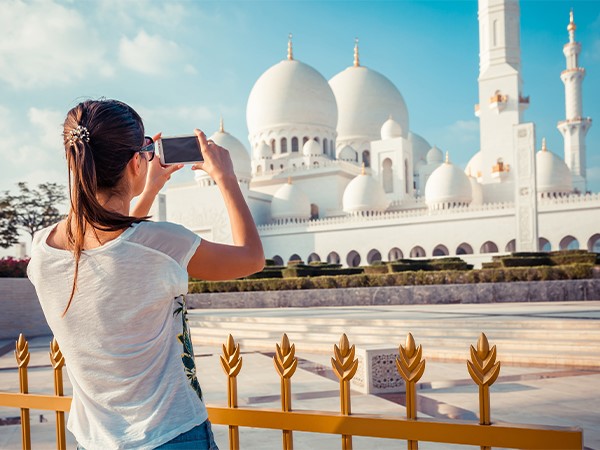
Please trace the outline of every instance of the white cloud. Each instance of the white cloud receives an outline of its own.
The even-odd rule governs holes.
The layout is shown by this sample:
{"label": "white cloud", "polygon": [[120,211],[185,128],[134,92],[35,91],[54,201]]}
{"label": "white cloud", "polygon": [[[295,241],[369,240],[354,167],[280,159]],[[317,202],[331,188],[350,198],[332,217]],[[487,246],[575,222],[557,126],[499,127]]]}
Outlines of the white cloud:
{"label": "white cloud", "polygon": [[119,61],[125,66],[133,70],[143,73],[153,75],[158,75],[171,72],[174,64],[178,64],[182,59],[183,54],[179,46],[174,42],[163,38],[157,35],[149,35],[144,31],[140,31],[135,38],[131,40],[125,37],[121,38],[119,45]]}
{"label": "white cloud", "polygon": [[82,15],[78,12],[51,1],[40,1],[28,3],[20,1],[2,2],[2,13],[0,17],[0,28],[2,32],[0,43],[0,78],[15,88],[38,88],[56,84],[66,84],[76,79],[80,79],[93,72],[109,77],[112,73],[112,69],[104,59],[104,47]]}
{"label": "white cloud", "polygon": [[205,126],[205,124],[216,122],[218,116],[210,107],[201,106],[185,106],[169,107],[147,108],[140,107],[139,112],[144,121],[144,124],[148,133],[153,133],[161,131],[166,135],[188,133],[192,133],[194,128]]}
{"label": "white cloud", "polygon": [[186,16],[186,8],[182,4],[171,2],[161,2],[153,0],[141,0],[133,1],[113,0],[104,0],[97,3],[99,14],[114,23],[117,22],[122,28],[136,29],[143,25],[154,24],[159,25],[163,28],[169,27],[174,28],[178,27]]}

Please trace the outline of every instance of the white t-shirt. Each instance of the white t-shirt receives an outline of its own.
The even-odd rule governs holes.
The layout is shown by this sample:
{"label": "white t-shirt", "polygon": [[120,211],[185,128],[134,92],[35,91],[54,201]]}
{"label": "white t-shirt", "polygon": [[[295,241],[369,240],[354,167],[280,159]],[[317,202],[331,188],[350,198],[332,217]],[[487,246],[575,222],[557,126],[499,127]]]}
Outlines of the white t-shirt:
{"label": "white t-shirt", "polygon": [[193,365],[193,353],[185,319],[185,297],[188,287],[187,264],[200,243],[199,236],[181,226],[169,223],[143,222],[126,229],[120,236],[100,247],[82,252],[80,262],[76,293],[65,317],[61,317],[70,296],[74,273],[74,258],[71,252],[50,247],[46,241],[53,227],[38,231],[33,240],[28,275],[34,285],[46,318],[65,358],[67,371],[73,387],[73,399],[67,427],[85,449],[150,449],[161,445],[208,419]]}

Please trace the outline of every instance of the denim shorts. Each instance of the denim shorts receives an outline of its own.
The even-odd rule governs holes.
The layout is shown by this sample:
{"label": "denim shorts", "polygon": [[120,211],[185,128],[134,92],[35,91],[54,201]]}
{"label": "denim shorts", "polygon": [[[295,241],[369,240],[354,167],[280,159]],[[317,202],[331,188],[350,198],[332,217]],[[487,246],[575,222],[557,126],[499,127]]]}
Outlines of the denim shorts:
{"label": "denim shorts", "polygon": [[[211,427],[210,421],[206,420],[205,422],[180,435],[156,448],[158,450],[219,450],[215,442]],[[77,450],[85,450],[79,443],[77,446]]]}

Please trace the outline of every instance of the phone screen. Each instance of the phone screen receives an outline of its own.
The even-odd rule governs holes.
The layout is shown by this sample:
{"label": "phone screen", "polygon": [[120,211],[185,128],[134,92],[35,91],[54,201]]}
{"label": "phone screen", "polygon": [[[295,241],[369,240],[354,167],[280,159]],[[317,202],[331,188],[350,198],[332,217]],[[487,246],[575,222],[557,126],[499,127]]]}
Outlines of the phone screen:
{"label": "phone screen", "polygon": [[163,156],[164,164],[188,163],[203,161],[203,160],[197,136],[186,136],[184,137],[170,137],[162,138],[161,149]]}

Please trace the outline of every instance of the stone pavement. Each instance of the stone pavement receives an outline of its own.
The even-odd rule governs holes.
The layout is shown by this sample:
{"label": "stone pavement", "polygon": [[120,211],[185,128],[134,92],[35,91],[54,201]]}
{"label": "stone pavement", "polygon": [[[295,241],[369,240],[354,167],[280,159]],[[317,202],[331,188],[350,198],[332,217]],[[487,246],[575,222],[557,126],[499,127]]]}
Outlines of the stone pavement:
{"label": "stone pavement", "polygon": [[[504,364],[498,379],[491,389],[491,420],[504,422],[583,427],[585,448],[600,450],[600,366],[582,368],[515,365]],[[464,362],[440,362],[428,360],[425,373],[419,384],[418,399],[419,416],[453,419],[477,420],[478,406],[477,388],[470,379]],[[297,346],[298,370],[292,379],[293,407],[299,409],[337,411],[339,407],[338,385],[330,368],[330,355]],[[243,368],[238,377],[239,405],[280,409],[279,378],[272,364],[272,350],[247,348],[243,352]],[[226,378],[219,363],[220,345],[195,345],[199,377],[208,404],[226,404]],[[508,305],[504,312],[530,314],[537,306],[537,312],[553,319],[555,324],[566,318],[579,317],[583,323],[600,324],[600,301],[567,304],[532,304]],[[31,357],[29,377],[30,393],[52,393],[52,377],[48,357],[48,345],[51,338],[47,336],[30,340]],[[352,412],[405,416],[403,394],[368,395],[352,392]],[[54,414],[47,411],[31,411],[33,449],[54,449]],[[273,430],[240,429],[241,449],[281,449],[281,432]],[[18,392],[18,377],[12,350],[14,343],[0,342],[0,390]],[[0,407],[0,449],[20,449],[20,425],[4,424],[19,416],[18,410]],[[294,432],[294,445],[297,450],[339,449],[340,436]],[[405,442],[354,437],[354,449],[390,449],[405,448]],[[373,318],[378,312],[343,308],[335,316]],[[215,436],[221,449],[228,449],[226,427],[214,426]],[[463,447],[420,442],[420,449],[450,449]],[[335,312],[314,309],[296,313],[316,316]],[[501,317],[498,309],[488,308],[488,320]],[[220,311],[225,318],[247,313],[246,311]],[[280,308],[270,313],[284,317],[294,313]],[[431,305],[428,311],[433,315],[440,315],[439,306]],[[68,435],[69,448],[75,448],[74,438]],[[70,395],[70,386],[66,380],[65,389]],[[426,308],[419,312],[423,317],[428,313]],[[482,305],[469,305],[478,308]]]}

